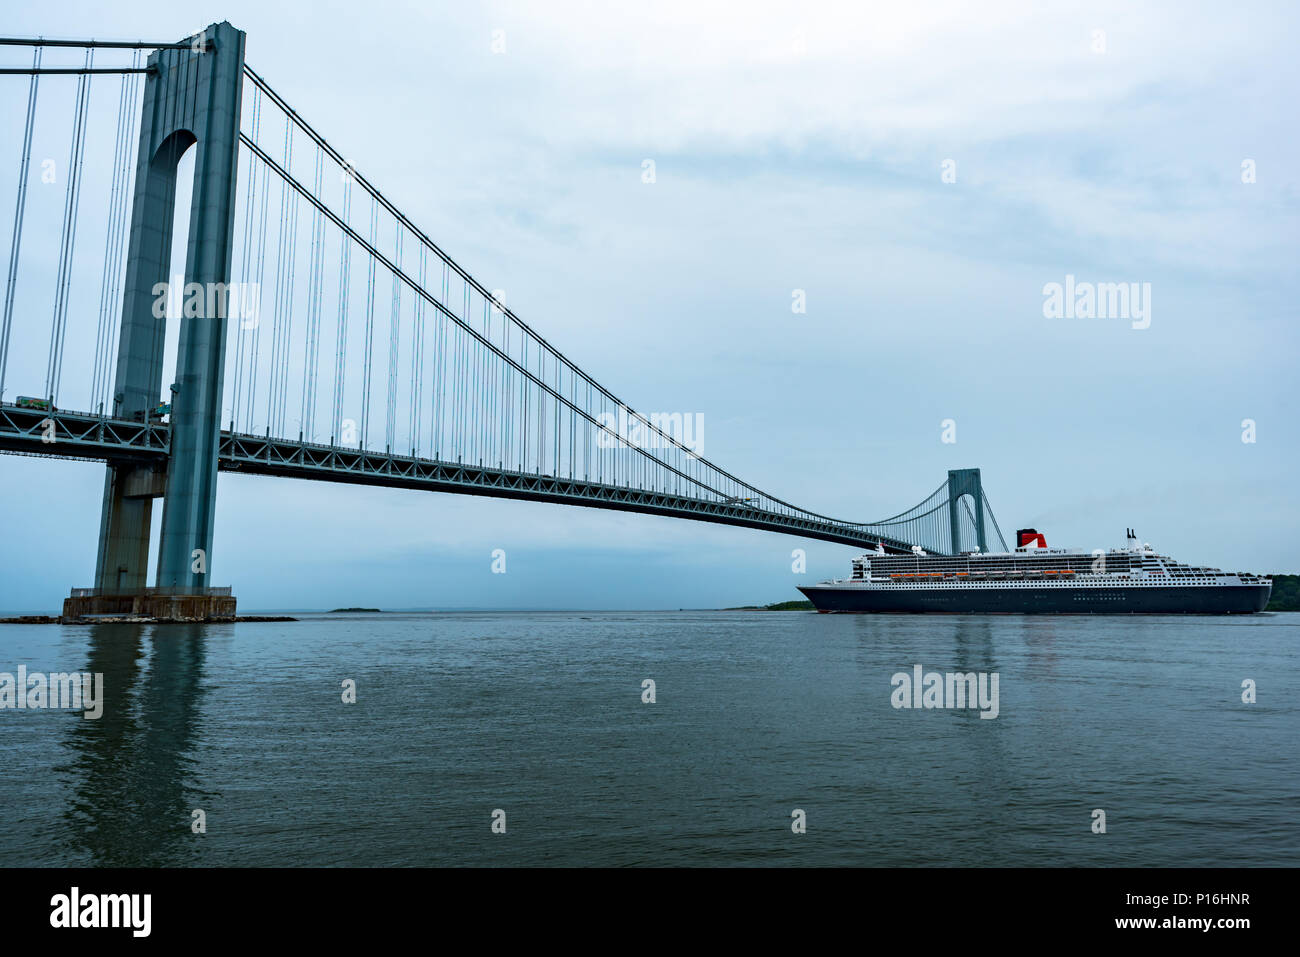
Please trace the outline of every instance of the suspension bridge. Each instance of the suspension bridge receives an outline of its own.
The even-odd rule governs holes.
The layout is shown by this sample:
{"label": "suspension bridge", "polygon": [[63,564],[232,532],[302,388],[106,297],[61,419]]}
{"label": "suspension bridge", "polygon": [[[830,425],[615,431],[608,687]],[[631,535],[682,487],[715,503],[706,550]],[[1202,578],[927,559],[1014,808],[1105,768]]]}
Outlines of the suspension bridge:
{"label": "suspension bridge", "polygon": [[[992,538],[1006,548],[975,469],[956,470],[919,504],[882,520],[845,521],[800,508],[747,482],[702,457],[683,433],[681,417],[639,414],[566,357],[412,222],[244,61],[245,34],[224,21],[176,43],[0,38],[0,47],[30,51],[30,65],[3,66],[0,73],[27,78],[26,113],[13,118],[5,142],[20,143],[0,340],[0,452],[107,463],[94,585],[74,590],[64,613],[133,611],[163,617],[233,616],[231,589],[211,585],[217,478],[220,471],[511,498],[637,512],[761,529],[891,552],[986,550]],[[192,150],[193,176],[184,270],[171,275],[179,165]],[[153,504],[162,498],[155,585],[147,583]],[[169,318],[176,329],[175,378],[164,393]],[[61,210],[45,190],[28,188],[36,180],[62,183]],[[51,51],[73,61],[55,67],[44,62]]]}

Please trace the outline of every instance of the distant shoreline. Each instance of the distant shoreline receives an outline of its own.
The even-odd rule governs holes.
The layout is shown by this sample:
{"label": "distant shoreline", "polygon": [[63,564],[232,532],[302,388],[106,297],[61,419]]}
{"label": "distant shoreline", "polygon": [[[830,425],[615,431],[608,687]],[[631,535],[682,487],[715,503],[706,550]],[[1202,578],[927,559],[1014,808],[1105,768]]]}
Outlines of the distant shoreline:
{"label": "distant shoreline", "polygon": [[724,611],[812,611],[816,608],[811,601],[803,600],[793,600],[758,606],[742,606],[720,609]]}

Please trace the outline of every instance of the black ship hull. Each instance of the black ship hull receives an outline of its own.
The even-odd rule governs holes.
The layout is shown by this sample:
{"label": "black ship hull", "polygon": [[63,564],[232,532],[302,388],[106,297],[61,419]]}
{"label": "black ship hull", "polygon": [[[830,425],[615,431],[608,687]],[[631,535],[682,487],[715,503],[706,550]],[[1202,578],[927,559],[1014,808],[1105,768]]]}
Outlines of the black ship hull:
{"label": "black ship hull", "polygon": [[1248,614],[1262,611],[1268,603],[1272,585],[1237,585],[1178,587],[1102,587],[875,589],[823,585],[798,587],[820,612],[843,613],[887,612],[1107,614]]}

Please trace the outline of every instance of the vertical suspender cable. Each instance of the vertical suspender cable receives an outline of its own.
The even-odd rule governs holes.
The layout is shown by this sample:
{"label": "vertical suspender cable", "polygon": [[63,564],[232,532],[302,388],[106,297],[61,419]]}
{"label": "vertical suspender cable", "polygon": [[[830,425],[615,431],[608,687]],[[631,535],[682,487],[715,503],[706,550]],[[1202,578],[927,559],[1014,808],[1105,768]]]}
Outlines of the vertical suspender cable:
{"label": "vertical suspender cable", "polygon": [[[20,157],[18,187],[3,310],[3,321],[0,325],[0,401],[3,401],[12,318],[26,197],[34,120],[36,109],[39,73],[34,72],[30,78],[23,144]],[[43,49],[37,46],[33,59],[33,70],[39,70]]]}
{"label": "vertical suspender cable", "polygon": [[[282,177],[276,285],[275,313],[273,325],[271,367],[268,394],[268,409],[267,434],[274,427],[277,435],[281,435],[280,390],[282,341],[283,337],[283,315],[286,310],[286,297],[291,303],[292,295],[289,277],[291,265],[291,243],[287,236],[290,226],[291,191],[288,181]],[[292,152],[291,124],[286,114],[284,146],[285,170],[291,172]]]}
{"label": "vertical suspender cable", "polygon": [[[342,414],[346,365],[348,303],[350,282],[350,258],[351,240],[345,233],[341,233],[338,306],[338,320],[331,443],[341,442]],[[349,170],[343,169],[343,221],[350,222],[351,186],[352,182]]]}
{"label": "vertical suspender cable", "polygon": [[[490,397],[490,388],[488,384],[488,349],[477,347],[480,359],[476,364],[476,368],[482,379],[474,393],[479,412],[479,459],[481,465],[485,457],[490,460],[490,452],[487,445],[490,419],[489,409]],[[484,298],[483,307],[483,331],[485,338],[490,338],[490,319],[492,308],[492,301],[488,298]]]}
{"label": "vertical suspender cable", "polygon": [[[411,455],[417,455],[420,445],[424,366],[424,298],[417,295],[414,299],[414,327],[412,339],[412,388],[409,405],[410,413],[410,435]],[[419,262],[418,275],[421,288],[426,288],[426,248],[421,244],[419,248]]]}
{"label": "vertical suspender cable", "polygon": [[[78,78],[74,131],[67,174],[68,182],[65,193],[65,208],[56,291],[55,309],[46,379],[46,396],[53,405],[57,395],[61,373],[72,262],[74,255],[81,179],[80,175],[84,156],[85,132],[92,74],[82,73]],[[90,69],[93,64],[94,48],[86,50],[85,68]]]}
{"label": "vertical suspender cable", "polygon": [[288,276],[285,301],[285,326],[281,344],[280,378],[278,402],[279,412],[279,435],[284,436],[287,422],[287,398],[289,371],[292,351],[291,346],[292,341],[291,337],[294,307],[296,303],[296,249],[298,232],[300,196],[296,190],[292,190],[291,198],[288,261]]}
{"label": "vertical suspender cable", "polygon": [[119,94],[119,107],[116,125],[109,206],[105,236],[104,257],[101,279],[101,288],[96,335],[96,350],[92,374],[91,395],[92,409],[98,405],[97,411],[103,412],[102,403],[98,402],[100,394],[100,380],[104,370],[104,354],[109,348],[107,337],[108,317],[111,308],[109,296],[113,284],[111,272],[118,215],[119,200],[123,192],[121,180],[125,122],[128,81],[133,74],[122,74]]}
{"label": "vertical suspender cable", "polygon": [[[456,392],[454,441],[457,445],[457,461],[462,462],[469,456],[468,429],[467,374],[466,337],[463,332],[464,326],[459,323],[456,330]],[[470,288],[468,283],[464,283],[462,293],[461,317],[466,324],[469,317],[469,304]]]}
{"label": "vertical suspender cable", "polygon": [[[139,73],[128,76],[128,89],[126,99],[126,119],[123,127],[124,147],[120,169],[121,192],[118,210],[118,220],[110,272],[106,335],[97,407],[107,411],[111,409],[110,396],[114,355],[114,344],[117,340],[125,273],[124,266],[131,182],[135,163],[138,134],[136,119],[138,112],[135,107],[140,81]],[[134,51],[132,64],[136,69],[144,55],[141,51]]]}
{"label": "vertical suspender cable", "polygon": [[[437,332],[435,362],[434,403],[431,411],[434,459],[442,460],[444,424],[446,413],[446,391],[448,322],[445,316],[440,311],[435,313],[437,324]],[[444,262],[442,271],[441,302],[446,303],[449,295],[449,265]]]}
{"label": "vertical suspender cable", "polygon": [[256,265],[257,281],[256,314],[252,329],[252,340],[249,349],[246,426],[246,431],[252,433],[256,407],[256,400],[260,359],[260,335],[262,324],[262,292],[265,269],[269,199],[270,169],[264,169],[262,174],[260,208],[255,238],[257,246]]}
{"label": "vertical suspender cable", "polygon": [[[456,462],[463,461],[464,450],[463,401],[464,384],[463,379],[463,345],[462,326],[458,323],[454,331],[455,337],[453,368],[453,407],[451,440],[452,446],[457,451]],[[464,309],[465,294],[463,292],[461,309]]]}
{"label": "vertical suspender cable", "polygon": [[[367,447],[373,342],[374,304],[376,260],[373,252],[369,258],[366,306],[364,367],[363,376],[361,437],[361,448]],[[370,244],[373,248],[376,240],[377,224],[377,205],[372,196],[370,223]]]}
{"label": "vertical suspender cable", "polygon": [[[396,411],[397,369],[399,360],[401,305],[401,290],[402,284],[397,274],[392,273],[388,373],[385,434],[386,438],[386,450],[390,451],[396,443]],[[403,228],[399,221],[396,225],[395,244],[395,265],[401,270]]]}
{"label": "vertical suspender cable", "polygon": [[[505,366],[494,360],[494,379],[492,389],[495,422],[493,458],[496,460],[498,467],[502,467],[504,463],[506,444],[506,406],[504,400],[505,385],[508,372]],[[496,310],[501,317],[501,348],[505,349],[508,322],[503,310]]]}
{"label": "vertical suspender cable", "polygon": [[[515,468],[513,438],[514,424],[513,388],[515,379],[514,370],[507,364],[504,369],[503,419],[504,423],[503,449],[502,454],[506,468]],[[503,350],[507,356],[512,356],[510,340],[511,324],[503,309],[502,313],[503,331]]]}
{"label": "vertical suspender cable", "polygon": [[[239,321],[237,331],[235,377],[231,429],[238,419],[243,399],[246,355],[250,350],[250,340],[255,331],[256,318],[247,314],[252,302],[251,295],[260,295],[260,287],[252,284],[250,273],[254,244],[253,237],[255,222],[255,200],[260,169],[258,159],[251,151],[247,151],[249,156],[248,174],[245,185],[245,206],[244,229],[240,281],[246,291],[240,293]],[[253,84],[251,119],[252,140],[259,140],[260,126],[261,91]]]}
{"label": "vertical suspender cable", "polygon": [[[305,346],[303,400],[301,418],[303,434],[308,441],[314,441],[314,430],[319,354],[319,331],[321,316],[323,273],[324,218],[318,206],[313,208],[311,260],[309,278],[307,328]],[[323,169],[323,151],[317,147],[314,183],[314,194],[318,202],[321,196]]]}

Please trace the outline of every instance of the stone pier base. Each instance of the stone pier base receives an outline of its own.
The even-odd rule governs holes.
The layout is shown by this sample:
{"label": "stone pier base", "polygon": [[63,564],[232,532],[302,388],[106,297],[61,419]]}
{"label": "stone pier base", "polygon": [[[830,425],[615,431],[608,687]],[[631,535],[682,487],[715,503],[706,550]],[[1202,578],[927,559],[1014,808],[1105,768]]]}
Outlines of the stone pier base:
{"label": "stone pier base", "polygon": [[236,599],[227,588],[210,588],[205,594],[174,594],[153,588],[137,594],[101,594],[95,589],[73,589],[72,595],[64,601],[61,623],[72,624],[107,618],[141,618],[164,622],[204,622],[233,621],[236,614]]}

